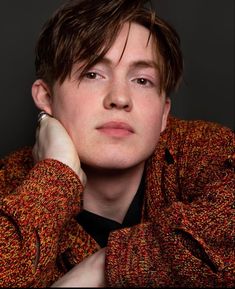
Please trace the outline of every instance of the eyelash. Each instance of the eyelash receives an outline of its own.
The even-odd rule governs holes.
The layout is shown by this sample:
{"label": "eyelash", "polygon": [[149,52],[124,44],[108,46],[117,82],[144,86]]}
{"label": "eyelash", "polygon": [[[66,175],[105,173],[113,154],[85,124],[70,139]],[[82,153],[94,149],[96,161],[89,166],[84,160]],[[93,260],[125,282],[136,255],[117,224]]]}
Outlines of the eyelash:
{"label": "eyelash", "polygon": [[[141,78],[137,78],[132,81],[136,81],[137,83],[138,84],[142,86],[146,86],[149,87],[154,86],[154,83],[148,79],[143,77],[139,77]],[[145,83],[140,83],[143,81]]]}
{"label": "eyelash", "polygon": [[[99,76],[99,78],[104,78],[99,74],[98,73],[91,71],[89,71],[85,73],[80,77],[85,78],[93,80],[91,79],[97,79],[97,76]],[[90,77],[91,75],[96,76],[94,77]]]}
{"label": "eyelash", "polygon": [[[148,79],[143,77],[138,77],[140,78],[136,78],[131,81],[135,82],[141,86],[146,87],[150,87],[154,86],[154,83]],[[98,78],[96,77],[98,76],[99,78],[98,79],[103,78],[99,73],[93,71],[89,71],[85,73],[80,77],[85,78],[90,80],[94,80]],[[143,82],[145,83],[140,83]]]}

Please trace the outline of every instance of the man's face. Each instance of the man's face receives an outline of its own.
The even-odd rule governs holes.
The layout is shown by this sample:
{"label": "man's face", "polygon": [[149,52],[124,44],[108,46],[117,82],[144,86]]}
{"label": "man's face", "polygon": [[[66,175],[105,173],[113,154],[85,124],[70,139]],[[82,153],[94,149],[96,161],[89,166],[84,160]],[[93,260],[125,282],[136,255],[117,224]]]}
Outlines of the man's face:
{"label": "man's face", "polygon": [[166,97],[164,93],[160,94],[159,89],[160,85],[157,67],[157,58],[154,47],[155,43],[152,38],[148,44],[149,31],[141,25],[132,23],[128,40],[126,47],[122,56],[128,31],[128,24],[124,25],[111,48],[105,56],[104,60],[94,66],[80,79],[79,64],[74,65],[71,77],[66,79],[62,85],[55,83],[51,105],[51,112],[54,117],[61,121],[73,140],[82,163],[95,168],[124,169],[141,164],[151,155],[158,141],[160,133],[165,127],[166,121],[170,106],[170,101]]}

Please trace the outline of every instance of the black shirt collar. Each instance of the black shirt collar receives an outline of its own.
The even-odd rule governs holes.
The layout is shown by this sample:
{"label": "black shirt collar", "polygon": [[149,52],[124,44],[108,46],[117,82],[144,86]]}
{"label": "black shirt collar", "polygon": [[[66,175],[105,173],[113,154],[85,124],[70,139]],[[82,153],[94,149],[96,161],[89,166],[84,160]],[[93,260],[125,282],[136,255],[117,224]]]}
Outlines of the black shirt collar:
{"label": "black shirt collar", "polygon": [[144,176],[143,176],[136,194],[135,195],[125,216],[122,224],[117,222],[95,214],[86,210],[81,211],[77,216],[77,220],[79,224],[83,227],[86,232],[93,237],[100,246],[103,247],[107,246],[108,238],[110,232],[116,230],[121,229],[126,227],[130,227],[140,223],[141,219],[141,215],[143,202],[144,190]]}

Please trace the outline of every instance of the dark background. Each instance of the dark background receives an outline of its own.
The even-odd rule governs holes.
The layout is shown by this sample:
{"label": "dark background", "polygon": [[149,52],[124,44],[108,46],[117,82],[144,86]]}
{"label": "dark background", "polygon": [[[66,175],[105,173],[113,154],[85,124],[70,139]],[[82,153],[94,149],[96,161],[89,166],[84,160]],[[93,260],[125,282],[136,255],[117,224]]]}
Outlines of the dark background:
{"label": "dark background", "polygon": [[[152,0],[157,13],[175,27],[181,38],[185,64],[184,81],[179,91],[173,97],[173,114],[184,119],[202,119],[217,122],[234,129],[234,0]],[[31,84],[35,80],[34,71],[34,48],[37,37],[43,23],[60,4],[65,1],[59,0],[0,0],[0,35],[1,39],[0,52],[0,157],[24,145],[32,145],[34,141],[34,134],[38,110],[34,106],[31,96]]]}

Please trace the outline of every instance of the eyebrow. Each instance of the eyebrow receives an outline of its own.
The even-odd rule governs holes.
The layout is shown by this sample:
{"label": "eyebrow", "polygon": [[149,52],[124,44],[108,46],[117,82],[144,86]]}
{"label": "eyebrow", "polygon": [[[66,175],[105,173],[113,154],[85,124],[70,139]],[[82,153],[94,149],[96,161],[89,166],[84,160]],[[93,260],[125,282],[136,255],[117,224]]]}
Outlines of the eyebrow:
{"label": "eyebrow", "polygon": [[[155,61],[149,60],[138,60],[130,63],[130,67],[131,69],[146,68],[152,68],[156,70],[159,70],[159,66]],[[111,66],[113,65],[113,62],[109,59],[105,57],[96,63],[98,63],[105,64]]]}
{"label": "eyebrow", "polygon": [[149,60],[139,60],[137,61],[133,61],[135,62],[131,63],[131,68],[152,68],[156,70],[159,70],[159,66],[155,61]]}

